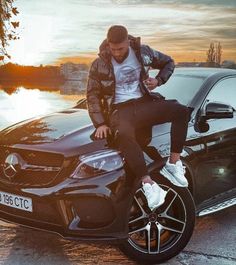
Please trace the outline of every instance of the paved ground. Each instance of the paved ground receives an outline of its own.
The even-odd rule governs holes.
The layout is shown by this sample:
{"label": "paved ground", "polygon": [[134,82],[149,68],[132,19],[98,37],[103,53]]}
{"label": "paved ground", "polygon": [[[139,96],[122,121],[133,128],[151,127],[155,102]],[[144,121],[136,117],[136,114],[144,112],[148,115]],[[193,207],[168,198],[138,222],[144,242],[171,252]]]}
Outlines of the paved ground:
{"label": "paved ground", "polygon": [[[5,223],[0,221],[0,265],[74,265],[97,264],[106,265],[111,264],[116,265],[120,264],[135,265],[136,263],[131,261],[120,252],[116,247],[101,245],[77,243],[65,240],[56,235],[20,227],[21,226]],[[233,207],[210,216],[198,218],[193,236],[186,248],[178,256],[163,264],[174,265],[236,265],[236,207]]]}

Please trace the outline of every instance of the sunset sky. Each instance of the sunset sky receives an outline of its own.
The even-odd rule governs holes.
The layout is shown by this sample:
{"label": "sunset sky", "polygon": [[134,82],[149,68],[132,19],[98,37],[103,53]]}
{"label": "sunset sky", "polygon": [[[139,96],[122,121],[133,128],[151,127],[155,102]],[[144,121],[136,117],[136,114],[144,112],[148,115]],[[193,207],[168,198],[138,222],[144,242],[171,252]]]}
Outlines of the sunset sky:
{"label": "sunset sky", "polygon": [[76,62],[87,62],[96,56],[100,42],[105,38],[107,29],[114,24],[122,24],[128,27],[129,33],[135,36],[141,36],[142,42],[156,49],[172,56],[176,62],[187,61],[206,61],[206,52],[210,43],[220,41],[223,48],[223,60],[236,60],[236,0],[221,1],[217,0],[200,0],[196,1],[186,0],[133,0],[129,1],[123,0],[101,0],[97,1],[89,0],[16,0],[15,4],[20,12],[16,19],[20,21],[19,35],[21,40],[11,42],[8,50],[12,57],[11,62],[26,65],[50,64],[54,65],[69,61]]}

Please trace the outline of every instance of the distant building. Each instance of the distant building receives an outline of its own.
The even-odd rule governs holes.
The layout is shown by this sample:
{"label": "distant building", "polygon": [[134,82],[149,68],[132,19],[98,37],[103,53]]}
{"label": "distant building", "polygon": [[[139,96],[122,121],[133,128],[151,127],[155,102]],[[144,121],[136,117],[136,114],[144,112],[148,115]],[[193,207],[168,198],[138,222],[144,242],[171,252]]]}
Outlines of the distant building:
{"label": "distant building", "polygon": [[62,64],[60,66],[60,72],[65,78],[65,79],[69,80],[86,81],[88,74],[88,66],[85,64],[77,64],[69,62],[68,63]]}

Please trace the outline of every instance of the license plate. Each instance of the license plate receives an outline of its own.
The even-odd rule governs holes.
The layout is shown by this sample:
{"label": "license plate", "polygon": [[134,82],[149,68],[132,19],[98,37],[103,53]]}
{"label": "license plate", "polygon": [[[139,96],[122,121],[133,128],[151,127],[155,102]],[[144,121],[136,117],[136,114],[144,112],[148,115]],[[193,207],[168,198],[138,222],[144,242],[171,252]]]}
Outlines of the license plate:
{"label": "license plate", "polygon": [[32,199],[26,197],[13,194],[0,191],[0,204],[8,206],[14,208],[24,210],[24,211],[33,212],[32,205]]}

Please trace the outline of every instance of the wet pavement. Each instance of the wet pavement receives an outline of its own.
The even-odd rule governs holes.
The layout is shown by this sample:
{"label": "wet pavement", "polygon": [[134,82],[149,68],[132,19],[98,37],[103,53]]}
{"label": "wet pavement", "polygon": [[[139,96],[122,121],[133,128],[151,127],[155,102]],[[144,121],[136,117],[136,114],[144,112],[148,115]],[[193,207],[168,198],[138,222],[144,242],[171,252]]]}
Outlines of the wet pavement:
{"label": "wet pavement", "polygon": [[[34,230],[16,225],[3,222],[0,221],[0,265],[72,265],[99,264],[103,265],[134,264],[138,264],[130,260],[115,246],[100,244],[87,244],[79,242],[65,240],[58,235],[41,231]],[[175,265],[236,265],[236,207],[234,206],[223,211],[204,217],[198,218],[193,235],[190,241],[183,251],[177,256],[162,264]]]}

